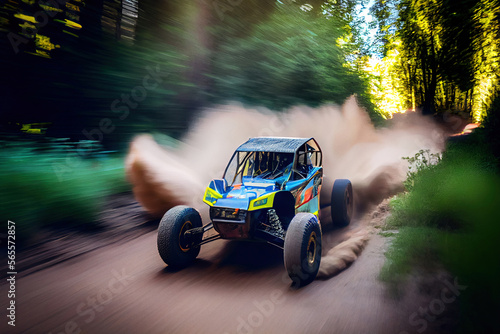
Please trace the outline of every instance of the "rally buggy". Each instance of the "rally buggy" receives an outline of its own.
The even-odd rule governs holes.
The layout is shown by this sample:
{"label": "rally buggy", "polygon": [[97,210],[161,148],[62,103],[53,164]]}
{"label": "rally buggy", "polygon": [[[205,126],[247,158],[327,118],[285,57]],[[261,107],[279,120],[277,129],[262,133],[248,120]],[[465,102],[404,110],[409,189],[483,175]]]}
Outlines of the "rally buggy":
{"label": "rally buggy", "polygon": [[[284,250],[284,264],[291,279],[300,285],[307,284],[315,279],[320,265],[322,232],[319,222],[320,202],[319,198],[323,179],[322,152],[314,138],[293,138],[259,137],[252,138],[237,148],[227,166],[222,179],[212,180],[206,189],[203,200],[209,207],[210,222],[204,226],[197,210],[186,206],[176,206],[166,212],[159,225],[157,242],[159,254],[166,264],[175,267],[184,267],[192,263],[199,253],[201,245],[217,239],[240,239],[267,242]],[[345,179],[336,179],[333,186],[331,200],[331,211],[332,221],[338,226],[345,226],[349,224],[353,211],[352,185],[350,181]],[[204,234],[213,228],[217,233],[210,236]]]}

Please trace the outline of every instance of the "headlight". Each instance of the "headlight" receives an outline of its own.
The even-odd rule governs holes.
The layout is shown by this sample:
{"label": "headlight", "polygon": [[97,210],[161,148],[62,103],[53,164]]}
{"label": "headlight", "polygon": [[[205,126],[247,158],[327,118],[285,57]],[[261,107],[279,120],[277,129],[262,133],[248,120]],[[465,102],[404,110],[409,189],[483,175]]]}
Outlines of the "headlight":
{"label": "headlight", "polygon": [[267,203],[268,198],[266,196],[266,198],[255,201],[253,205],[255,206],[253,207],[256,207],[264,205]]}
{"label": "headlight", "polygon": [[218,218],[236,220],[244,220],[246,214],[246,210],[227,208],[218,208],[212,207],[210,213],[211,214],[211,218]]}
{"label": "headlight", "polygon": [[211,215],[214,217],[219,217],[221,213],[221,209],[219,208],[211,208]]}

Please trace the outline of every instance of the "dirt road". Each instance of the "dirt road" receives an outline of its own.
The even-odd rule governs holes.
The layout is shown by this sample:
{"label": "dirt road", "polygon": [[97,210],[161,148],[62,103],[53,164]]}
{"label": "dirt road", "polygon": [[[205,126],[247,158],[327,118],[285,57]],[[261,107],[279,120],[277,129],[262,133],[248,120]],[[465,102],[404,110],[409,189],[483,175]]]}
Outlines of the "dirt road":
{"label": "dirt road", "polygon": [[[203,246],[198,261],[191,267],[177,272],[167,269],[156,252],[156,232],[150,232],[134,240],[108,246],[19,279],[16,283],[16,327],[8,326],[4,316],[0,327],[2,333],[241,333],[399,333],[409,327],[409,316],[421,306],[422,301],[408,299],[397,301],[390,297],[383,284],[376,279],[384,260],[387,239],[375,233],[360,256],[350,267],[328,280],[318,280],[298,290],[294,290],[283,266],[282,252],[275,247],[259,244],[218,241]],[[325,246],[324,253],[345,239],[347,235],[372,218],[366,216],[353,222],[349,228],[325,233],[324,240]],[[0,295],[7,295],[7,286],[2,282]]]}

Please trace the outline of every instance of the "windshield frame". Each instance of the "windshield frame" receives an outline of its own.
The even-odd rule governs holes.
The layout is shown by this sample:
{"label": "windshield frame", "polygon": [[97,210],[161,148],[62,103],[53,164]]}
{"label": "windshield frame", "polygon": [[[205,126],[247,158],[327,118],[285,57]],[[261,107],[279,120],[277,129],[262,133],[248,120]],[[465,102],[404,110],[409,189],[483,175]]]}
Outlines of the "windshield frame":
{"label": "windshield frame", "polygon": [[[233,155],[224,172],[223,177],[229,186],[233,186],[234,184],[245,183],[245,181],[258,179],[267,182],[279,181],[282,184],[289,180],[296,158],[296,153],[284,152],[250,151],[236,151]],[[263,157],[265,160],[266,168],[263,172],[260,165],[258,170],[255,170],[255,160],[262,162]],[[262,177],[260,176],[267,173],[266,177]],[[273,169],[270,175],[269,173],[269,169]],[[270,162],[272,166],[268,166]],[[280,166],[280,161],[282,165]]]}

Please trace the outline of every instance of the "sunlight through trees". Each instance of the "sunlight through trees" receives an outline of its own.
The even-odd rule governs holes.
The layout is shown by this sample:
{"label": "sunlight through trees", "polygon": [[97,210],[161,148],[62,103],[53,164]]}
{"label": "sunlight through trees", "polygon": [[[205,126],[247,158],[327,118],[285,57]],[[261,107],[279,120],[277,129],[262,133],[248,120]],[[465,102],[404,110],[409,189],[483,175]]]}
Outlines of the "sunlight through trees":
{"label": "sunlight through trees", "polygon": [[[460,1],[442,0],[423,1],[419,0],[378,0],[372,7],[372,14],[377,18],[380,52],[383,56],[379,63],[385,70],[384,75],[385,85],[379,85],[376,91],[380,96],[385,96],[393,102],[383,101],[380,108],[390,105],[397,109],[402,98],[403,107],[399,110],[419,108],[426,114],[445,111],[464,111],[470,114],[474,121],[482,121],[497,89],[499,58],[500,4],[495,0]],[[378,74],[371,66],[367,66],[367,72]]]}

